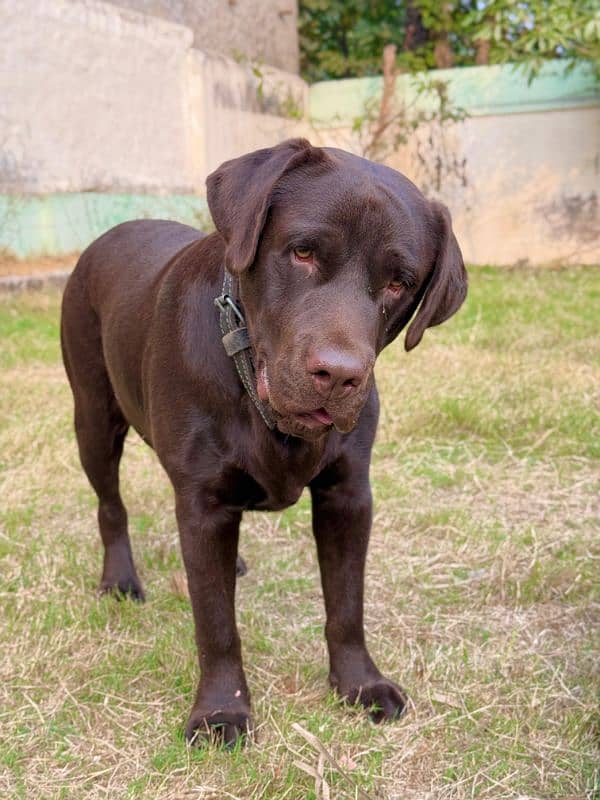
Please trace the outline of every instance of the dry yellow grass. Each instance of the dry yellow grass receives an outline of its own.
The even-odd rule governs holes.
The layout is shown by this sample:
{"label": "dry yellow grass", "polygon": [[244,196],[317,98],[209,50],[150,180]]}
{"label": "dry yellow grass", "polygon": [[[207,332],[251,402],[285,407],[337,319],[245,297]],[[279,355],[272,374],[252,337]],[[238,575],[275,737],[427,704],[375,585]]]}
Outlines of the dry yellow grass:
{"label": "dry yellow grass", "polygon": [[101,554],[94,499],[79,466],[71,426],[71,400],[59,360],[57,340],[58,293],[0,298],[0,597],[0,796],[8,798],[239,798],[435,800],[597,798],[599,618],[598,390],[600,375],[596,317],[600,290],[599,271],[589,269],[550,273],[474,270],[467,308],[407,357],[398,343],[383,354],[378,374],[384,405],[372,472],[376,509],[368,572],[366,617],[370,646],[383,669],[407,686],[413,705],[400,724],[375,727],[360,713],[342,708],[327,692],[322,603],[307,498],[283,514],[249,514],[244,523],[240,548],[251,570],[239,583],[238,616],[258,729],[255,744],[234,753],[185,747],[182,730],[197,678],[191,613],[181,585],[172,582],[181,566],[169,485],[152,452],[133,435],[127,442],[122,478],[136,557],[149,596],[145,607],[96,596]]}

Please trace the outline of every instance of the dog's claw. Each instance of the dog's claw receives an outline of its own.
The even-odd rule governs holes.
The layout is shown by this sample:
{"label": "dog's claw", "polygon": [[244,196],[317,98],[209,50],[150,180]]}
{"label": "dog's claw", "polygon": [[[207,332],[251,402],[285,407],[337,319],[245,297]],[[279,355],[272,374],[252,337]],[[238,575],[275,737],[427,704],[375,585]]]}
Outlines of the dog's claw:
{"label": "dog's claw", "polygon": [[122,600],[128,598],[141,603],[145,602],[145,593],[139,581],[133,577],[125,580],[120,580],[114,583],[110,583],[102,581],[99,588],[100,595],[110,595],[118,600]]}
{"label": "dog's claw", "polygon": [[206,743],[216,744],[228,748],[232,748],[238,744],[244,745],[252,730],[251,718],[247,712],[215,712],[211,714],[192,712],[186,726],[185,735],[186,739],[190,745],[199,746]]}
{"label": "dog's claw", "polygon": [[402,688],[388,679],[382,677],[377,680],[363,686],[351,688],[342,693],[339,689],[336,690],[349,705],[360,705],[368,710],[370,720],[377,724],[386,720],[393,721],[403,716],[406,711],[408,703],[408,696]]}

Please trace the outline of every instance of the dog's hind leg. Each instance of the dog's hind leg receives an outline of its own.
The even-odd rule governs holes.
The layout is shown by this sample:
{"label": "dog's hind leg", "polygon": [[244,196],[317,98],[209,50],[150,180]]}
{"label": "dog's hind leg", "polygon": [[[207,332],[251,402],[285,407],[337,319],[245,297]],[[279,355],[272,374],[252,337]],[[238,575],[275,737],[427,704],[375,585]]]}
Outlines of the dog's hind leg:
{"label": "dog's hind leg", "polygon": [[127,525],[127,513],[119,491],[119,466],[125,439],[129,426],[118,405],[103,359],[98,321],[90,308],[86,308],[80,293],[70,292],[66,287],[61,324],[61,340],[65,365],[75,400],[75,429],[82,466],[98,498],[98,522],[104,549],[104,561],[100,589],[102,593],[111,592],[117,596],[129,595],[138,600],[144,600],[144,593],[134,565]]}
{"label": "dog's hind leg", "polygon": [[[88,478],[98,497],[98,522],[104,549],[104,560],[100,589],[102,593],[113,592],[117,595],[131,595],[134,599],[144,600],[144,593],[134,565],[127,525],[127,513],[119,491],[119,466],[128,426],[115,402],[108,400],[103,409],[88,407],[76,402],[75,415],[75,427],[81,461]],[[98,412],[105,414],[103,420]]]}

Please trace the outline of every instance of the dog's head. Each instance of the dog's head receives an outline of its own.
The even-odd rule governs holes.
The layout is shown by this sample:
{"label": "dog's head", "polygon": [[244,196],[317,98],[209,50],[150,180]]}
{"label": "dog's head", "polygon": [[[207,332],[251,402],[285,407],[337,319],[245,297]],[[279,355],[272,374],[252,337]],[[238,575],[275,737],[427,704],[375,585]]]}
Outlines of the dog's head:
{"label": "dog's head", "polygon": [[426,200],[408,179],[391,169],[336,149],[312,147],[307,140],[296,139],[227,162],[207,178],[208,202],[217,229],[225,241],[225,267],[239,279],[241,299],[256,357],[258,395],[274,408],[280,431],[312,440],[334,426],[343,433],[352,430],[370,391],[376,355],[410,322],[404,344],[408,351],[419,343],[426,328],[440,324],[457,311],[467,294],[467,275],[446,207]]}

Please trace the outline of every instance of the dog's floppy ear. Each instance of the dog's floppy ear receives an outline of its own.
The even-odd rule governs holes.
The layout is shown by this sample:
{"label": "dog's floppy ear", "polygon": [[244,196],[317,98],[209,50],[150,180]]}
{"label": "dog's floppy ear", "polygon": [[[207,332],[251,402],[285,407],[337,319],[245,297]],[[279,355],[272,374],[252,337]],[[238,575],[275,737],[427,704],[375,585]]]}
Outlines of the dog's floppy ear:
{"label": "dog's floppy ear", "polygon": [[419,344],[426,328],[439,325],[455,313],[466,298],[468,280],[459,246],[452,230],[450,214],[447,208],[440,203],[431,202],[438,231],[438,248],[434,266],[430,274],[420,307],[408,329],[405,340],[405,349],[409,351]]}
{"label": "dog's floppy ear", "polygon": [[226,242],[225,265],[229,272],[238,275],[253,263],[277,181],[286,173],[307,162],[326,158],[324,151],[314,147],[305,139],[298,138],[288,140],[275,147],[259,150],[224,163],[207,178],[207,198],[210,211],[216,228]]}

